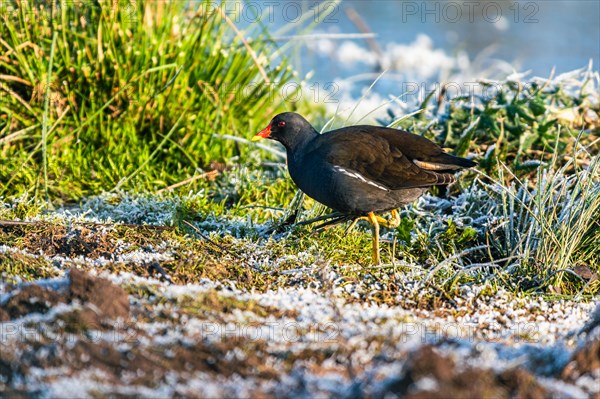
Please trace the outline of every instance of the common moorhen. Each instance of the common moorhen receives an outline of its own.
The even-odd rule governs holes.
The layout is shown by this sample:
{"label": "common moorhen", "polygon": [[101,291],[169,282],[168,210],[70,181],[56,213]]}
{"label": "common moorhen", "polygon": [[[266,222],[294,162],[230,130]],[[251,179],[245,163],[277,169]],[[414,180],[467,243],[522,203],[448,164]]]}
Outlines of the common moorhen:
{"label": "common moorhen", "polygon": [[[415,200],[431,186],[451,184],[457,180],[451,173],[461,169],[475,166],[476,162],[445,153],[441,147],[426,138],[401,130],[384,127],[362,125],[345,127],[322,134],[318,133],[306,119],[297,113],[287,112],[275,116],[267,127],[254,136],[253,141],[268,138],[280,142],[287,149],[287,163],[290,175],[300,190],[317,201],[341,213],[370,222],[373,230],[373,262],[379,265],[379,226],[395,228],[399,225],[400,219],[396,209]],[[375,214],[392,210],[392,219],[388,221]]]}

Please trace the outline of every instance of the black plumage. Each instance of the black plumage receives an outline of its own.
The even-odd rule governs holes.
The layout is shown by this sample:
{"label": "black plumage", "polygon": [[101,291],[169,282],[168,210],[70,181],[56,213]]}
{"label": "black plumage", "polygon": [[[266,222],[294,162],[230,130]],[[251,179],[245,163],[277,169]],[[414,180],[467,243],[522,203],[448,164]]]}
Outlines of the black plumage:
{"label": "black plumage", "polygon": [[275,116],[267,127],[256,135],[255,139],[268,138],[278,141],[286,147],[289,173],[296,185],[306,194],[317,201],[339,212],[358,217],[393,210],[418,198],[431,186],[445,185],[455,182],[454,171],[476,165],[473,161],[446,153],[441,147],[426,138],[397,129],[364,125],[347,127],[320,134],[299,114],[287,112]]}

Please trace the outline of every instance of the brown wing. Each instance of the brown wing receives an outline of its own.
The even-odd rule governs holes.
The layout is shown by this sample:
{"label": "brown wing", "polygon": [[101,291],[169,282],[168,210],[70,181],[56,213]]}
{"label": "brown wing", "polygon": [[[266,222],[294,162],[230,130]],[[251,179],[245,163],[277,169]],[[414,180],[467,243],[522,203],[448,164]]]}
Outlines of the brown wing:
{"label": "brown wing", "polygon": [[320,136],[311,149],[312,153],[334,166],[339,166],[359,173],[366,178],[383,185],[392,190],[407,188],[426,187],[455,182],[453,174],[446,173],[458,168],[475,165],[470,161],[447,154],[436,144],[422,137],[400,130],[369,126],[355,126],[330,132]]}

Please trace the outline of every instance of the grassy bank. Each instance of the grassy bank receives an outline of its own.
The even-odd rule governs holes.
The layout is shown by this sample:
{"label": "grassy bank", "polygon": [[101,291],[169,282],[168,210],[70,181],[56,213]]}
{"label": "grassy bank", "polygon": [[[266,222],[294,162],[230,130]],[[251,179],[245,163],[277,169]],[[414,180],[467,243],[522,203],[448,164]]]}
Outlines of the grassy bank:
{"label": "grassy bank", "polygon": [[[448,98],[433,92],[410,117],[390,113],[380,124],[400,127],[425,136],[479,162],[477,169],[465,172],[447,194],[438,190],[402,210],[403,222],[398,229],[386,232],[382,255],[390,267],[368,268],[369,237],[364,227],[346,235],[343,226],[313,236],[305,226],[271,236],[268,229],[283,217],[297,190],[286,174],[282,158],[248,143],[218,136],[249,137],[278,111],[298,108],[320,128],[327,122],[319,104],[289,104],[279,94],[294,75],[284,60],[270,58],[277,48],[258,25],[241,34],[233,19],[225,16],[212,3],[158,2],[113,3],[100,1],[75,4],[3,3],[1,33],[4,52],[0,59],[0,145],[2,160],[0,171],[1,220],[51,220],[33,235],[51,236],[70,237],[78,229],[60,215],[44,214],[48,203],[65,206],[72,213],[123,223],[168,225],[176,228],[171,241],[177,243],[176,257],[185,261],[164,266],[182,281],[197,281],[204,254],[188,269],[186,252],[198,250],[193,243],[202,237],[184,222],[191,222],[220,245],[249,256],[234,275],[222,267],[231,260],[224,251],[214,261],[218,266],[209,278],[234,280],[245,288],[276,287],[289,281],[279,275],[307,264],[326,262],[346,281],[380,285],[379,299],[392,297],[393,276],[412,270],[417,278],[434,285],[439,292],[454,293],[464,285],[487,284],[520,292],[540,292],[561,296],[598,294],[600,265],[599,99],[597,71],[583,70],[547,79],[512,78],[501,82],[480,82],[486,95]],[[26,242],[40,243],[26,231],[3,229],[2,241],[13,247],[34,251]],[[11,277],[39,278],[24,261],[8,261]],[[305,219],[324,211],[307,199],[301,217]],[[320,274],[304,276],[304,285],[317,284]],[[85,256],[90,243],[86,241],[72,254]],[[331,126],[342,126],[345,121],[332,116]],[[250,253],[263,254],[262,261]],[[256,38],[249,44],[244,37]]]}
{"label": "grassy bank", "polygon": [[444,93],[432,93],[407,116],[395,112],[394,103],[380,124],[410,129],[478,162],[478,167],[463,172],[448,190],[435,189],[399,211],[403,220],[397,229],[382,229],[381,265],[371,264],[371,233],[363,222],[349,233],[343,224],[321,232],[302,224],[282,226],[294,211],[301,222],[327,212],[322,206],[300,196],[287,173],[281,150],[272,143],[261,146],[245,141],[280,110],[298,110],[319,128],[344,126],[348,121],[316,103],[286,101],[279,93],[296,78],[284,59],[272,58],[278,49],[260,26],[242,27],[220,13],[214,2],[160,1],[0,1],[0,290],[0,396],[13,397],[431,397],[594,397],[600,395],[598,380],[600,307],[593,303],[600,293],[600,81],[598,72],[588,68],[543,80],[515,76],[500,82],[481,82],[485,95],[446,98]]}
{"label": "grassy bank", "polygon": [[[281,107],[281,89],[293,75],[285,60],[271,60],[275,48],[258,25],[241,32],[230,15],[224,15],[214,2],[125,2],[99,1],[68,2],[61,1],[33,2],[3,1],[1,13],[0,102],[0,144],[2,159],[0,197],[26,192],[35,196],[46,193],[55,202],[74,201],[88,195],[116,189],[154,191],[211,168],[211,163],[240,155],[240,148],[233,142],[220,140],[212,135],[230,134],[246,137]],[[250,46],[244,38],[250,36],[257,38]]]}

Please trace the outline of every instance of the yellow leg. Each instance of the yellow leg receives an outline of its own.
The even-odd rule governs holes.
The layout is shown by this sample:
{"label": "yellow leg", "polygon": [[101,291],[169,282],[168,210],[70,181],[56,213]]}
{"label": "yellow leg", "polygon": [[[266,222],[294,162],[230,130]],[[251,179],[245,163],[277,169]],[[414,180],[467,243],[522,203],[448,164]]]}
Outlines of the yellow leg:
{"label": "yellow leg", "polygon": [[369,220],[365,217],[358,217],[356,218],[355,218],[345,231],[345,234],[348,234],[356,225],[359,220]]}
{"label": "yellow leg", "polygon": [[367,216],[356,217],[346,230],[346,234],[350,232],[355,226],[359,220],[363,220],[367,221],[371,224],[373,233],[373,240],[372,259],[374,264],[380,264],[379,247],[379,234],[380,226],[388,228],[395,228],[399,226],[401,221],[399,214],[397,210],[392,210],[390,221],[374,214],[374,212],[370,212]]}
{"label": "yellow leg", "polygon": [[377,265],[381,264],[380,263],[379,248],[379,224],[378,219],[382,219],[378,217],[371,211],[368,215],[368,219],[372,226],[373,233],[372,242],[372,262]]}
{"label": "yellow leg", "polygon": [[[363,220],[368,222],[371,223],[371,220],[369,216],[362,216],[354,219],[345,232],[346,234],[350,232],[356,225],[358,221]],[[375,215],[374,216],[380,225],[383,226],[387,226],[387,220],[379,216]]]}
{"label": "yellow leg", "polygon": [[382,227],[391,228],[395,228],[399,226],[401,221],[399,214],[397,210],[392,210],[391,213],[391,219],[387,220],[380,218],[379,223]]}

